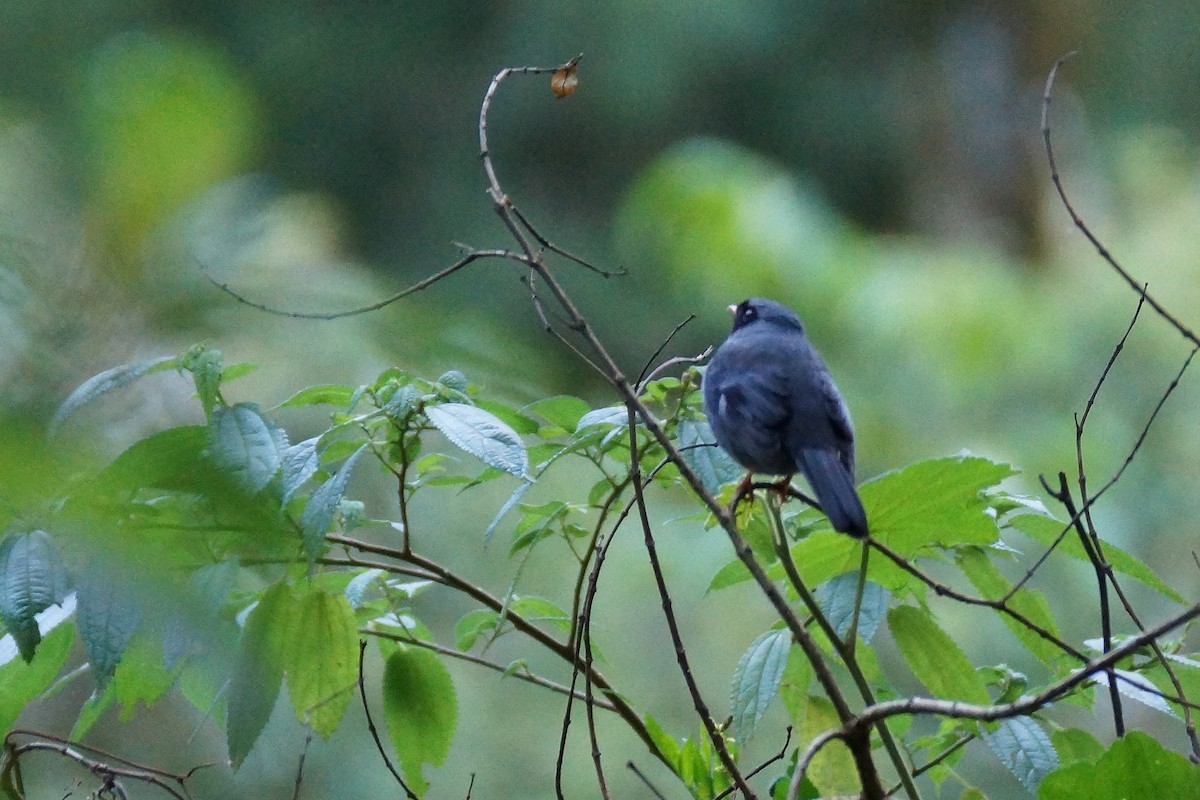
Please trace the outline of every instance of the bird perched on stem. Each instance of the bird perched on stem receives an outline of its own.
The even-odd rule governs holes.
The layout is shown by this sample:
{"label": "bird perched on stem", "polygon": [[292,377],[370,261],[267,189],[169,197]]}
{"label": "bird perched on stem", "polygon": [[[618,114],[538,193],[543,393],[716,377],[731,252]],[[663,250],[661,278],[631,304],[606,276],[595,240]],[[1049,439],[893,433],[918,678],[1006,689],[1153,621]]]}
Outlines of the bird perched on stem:
{"label": "bird perched on stem", "polygon": [[730,308],[734,315],[733,330],[711,359],[703,380],[704,406],[717,443],[748,471],[736,498],[749,491],[754,472],[783,476],[780,488],[786,487],[794,473],[804,474],[834,529],[861,538],[868,534],[867,517],[855,487],[854,433],[846,406],[822,358],[806,338],[802,321],[793,310],[768,299],[752,298]]}

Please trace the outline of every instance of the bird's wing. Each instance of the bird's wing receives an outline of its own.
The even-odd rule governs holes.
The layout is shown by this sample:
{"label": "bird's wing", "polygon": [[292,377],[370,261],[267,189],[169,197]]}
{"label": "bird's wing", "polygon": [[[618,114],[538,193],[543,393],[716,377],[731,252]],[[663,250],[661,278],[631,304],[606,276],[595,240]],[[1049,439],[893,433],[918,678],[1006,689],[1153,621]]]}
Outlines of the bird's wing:
{"label": "bird's wing", "polygon": [[851,476],[855,474],[854,453],[854,432],[848,408],[828,371],[822,370],[820,375],[819,386],[825,405],[827,415],[837,441],[839,456]]}

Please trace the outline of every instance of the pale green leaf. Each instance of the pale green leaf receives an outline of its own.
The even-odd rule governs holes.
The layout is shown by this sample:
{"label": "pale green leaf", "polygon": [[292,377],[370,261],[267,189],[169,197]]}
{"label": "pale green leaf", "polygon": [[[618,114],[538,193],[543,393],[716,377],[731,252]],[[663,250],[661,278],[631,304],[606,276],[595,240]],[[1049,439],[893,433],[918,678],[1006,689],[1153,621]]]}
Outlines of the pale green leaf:
{"label": "pale green leaf", "polygon": [[956,644],[934,621],[928,613],[910,606],[900,606],[888,612],[888,624],[897,645],[910,669],[921,683],[936,697],[978,704],[988,704],[990,699],[982,681],[972,665]]}
{"label": "pale green leaf", "polygon": [[393,653],[386,662],[383,687],[385,717],[389,734],[407,780],[417,794],[423,794],[427,784],[422,773],[423,764],[441,765],[447,756],[457,723],[457,698],[449,673],[439,658],[431,652],[417,647],[410,647]]}
{"label": "pale green leaf", "polygon": [[58,408],[48,428],[49,435],[53,436],[64,421],[82,406],[110,391],[129,384],[142,375],[163,370],[176,365],[178,359],[174,356],[160,356],[106,370],[90,378],[74,390]]}
{"label": "pale green leaf", "polygon": [[283,451],[281,460],[282,474],[282,492],[281,505],[286,505],[300,488],[315,474],[320,465],[320,458],[316,448],[321,437],[317,436],[290,446]]}
{"label": "pale green leaf", "polygon": [[355,616],[345,595],[312,590],[303,596],[295,612],[296,620],[286,651],[285,669],[289,694],[298,718],[327,739],[336,729],[350,701],[357,682],[358,636]]}
{"label": "pale green leaf", "polygon": [[885,474],[862,485],[860,491],[864,506],[869,510],[871,532],[902,556],[912,556],[923,547],[931,545],[990,544],[998,538],[998,530],[994,517],[988,513],[990,502],[985,492],[1016,472],[1012,467],[980,457],[963,456],[928,460]]}
{"label": "pale green leaf", "polygon": [[246,617],[239,641],[234,670],[228,690],[228,714],[226,724],[229,753],[235,767],[241,764],[266,724],[278,696],[285,669],[285,653],[297,624],[298,603],[290,587],[281,583],[269,588]]}

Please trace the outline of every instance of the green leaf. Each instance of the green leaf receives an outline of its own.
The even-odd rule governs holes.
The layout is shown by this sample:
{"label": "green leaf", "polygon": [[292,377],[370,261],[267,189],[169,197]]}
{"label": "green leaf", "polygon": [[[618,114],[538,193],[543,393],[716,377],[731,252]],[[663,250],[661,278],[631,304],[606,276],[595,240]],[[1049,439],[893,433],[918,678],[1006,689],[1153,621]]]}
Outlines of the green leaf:
{"label": "green leaf", "polygon": [[334,475],[314,491],[306,504],[300,520],[302,529],[305,552],[310,562],[314,561],[320,553],[320,549],[346,488],[352,471],[357,461],[369,446],[365,444],[357,449],[342,465]]}
{"label": "green leaf", "polygon": [[680,747],[676,739],[664,731],[661,726],[654,718],[647,714],[644,719],[647,732],[656,748],[668,764],[677,768],[680,752]]}
{"label": "green leaf", "polygon": [[290,697],[298,718],[327,739],[336,729],[352,697],[353,690],[357,682],[358,636],[355,616],[345,595],[312,590],[303,596],[295,612],[296,620],[286,651],[285,669]]}
{"label": "green leaf", "polygon": [[549,422],[557,428],[565,432],[575,431],[581,418],[589,412],[590,407],[586,402],[576,397],[564,395],[560,395],[537,401],[525,407],[524,411],[536,414]]}
{"label": "green leaf", "polygon": [[[858,572],[849,572],[838,576],[816,587],[814,595],[828,620],[840,636],[845,636],[854,617],[854,609],[859,580]],[[859,610],[857,634],[865,642],[869,642],[885,616],[891,595],[880,585],[869,580],[863,585],[862,605]]]}
{"label": "green leaf", "polygon": [[928,613],[910,606],[900,606],[888,612],[888,624],[897,645],[914,675],[936,697],[984,705],[989,703],[990,699],[982,681],[969,661],[951,638],[936,624]]}
{"label": "green leaf", "polygon": [[808,690],[813,678],[812,666],[800,647],[793,645],[790,649],[786,665],[780,683],[779,692],[790,718],[795,726],[802,725],[807,705]]}
{"label": "green leaf", "polygon": [[223,372],[223,354],[218,350],[197,346],[185,353],[180,360],[182,367],[192,374],[197,396],[201,402],[206,418],[211,418],[214,408],[220,401],[220,385]]}
{"label": "green leaf", "polygon": [[1076,728],[1053,730],[1050,736],[1061,765],[1066,766],[1080,761],[1094,763],[1104,752],[1104,747],[1092,734],[1084,730]]}
{"label": "green leaf", "polygon": [[255,494],[265,487],[279,470],[281,462],[280,450],[273,430],[253,404],[238,404],[234,406],[218,406],[213,409],[209,432],[209,452],[213,462],[219,469],[232,476],[236,484],[250,494]]}
{"label": "green leaf", "polygon": [[129,384],[142,375],[164,370],[173,366],[178,362],[176,356],[162,356],[120,366],[104,371],[90,378],[74,390],[58,408],[48,428],[49,435],[54,436],[61,424],[72,414],[84,405],[108,392]]}
{"label": "green leaf", "polygon": [[67,621],[75,609],[75,596],[68,596],[63,605],[44,612],[39,622],[42,640],[33,658],[28,662],[17,658],[18,650],[15,641],[9,636],[0,637],[0,730],[9,731],[27,704],[49,687],[65,664],[74,643],[75,625]]}
{"label": "green leaf", "polygon": [[385,717],[390,738],[401,763],[406,780],[419,796],[428,786],[422,774],[422,764],[441,765],[447,756],[457,723],[457,699],[449,673],[437,655],[421,648],[409,647],[393,653],[386,661],[383,685]]}
{"label": "green leaf", "polygon": [[297,392],[280,404],[280,408],[304,407],[316,405],[331,405],[347,409],[350,405],[351,398],[355,391],[355,387],[338,384],[321,384],[304,388]]}
{"label": "green leaf", "polygon": [[999,537],[995,518],[988,513],[990,503],[985,491],[1017,472],[1009,466],[978,457],[963,456],[928,460],[888,473],[860,486],[860,494],[869,514],[872,534],[907,558],[926,545],[990,544]]}
{"label": "green leaf", "polygon": [[475,405],[479,408],[489,412],[511,427],[517,434],[528,435],[536,434],[540,427],[537,421],[517,410],[501,403],[487,400],[476,400]]}
{"label": "green leaf", "polygon": [[528,459],[523,443],[515,431],[492,414],[474,406],[457,403],[447,403],[426,407],[425,412],[431,423],[455,445],[492,467],[520,477],[528,470]]}
{"label": "green leaf", "polygon": [[[835,740],[824,747],[812,761],[806,774],[821,791],[821,796],[836,795],[857,795],[861,789],[851,753],[843,742]],[[825,698],[810,695],[807,702],[799,739],[802,747],[818,735],[841,725],[831,702]]]}
{"label": "green leaf", "polygon": [[788,630],[770,630],[759,636],[742,655],[735,670],[731,688],[731,702],[732,730],[739,741],[744,743],[750,739],[778,689],[788,660],[792,637]]}
{"label": "green leaf", "polygon": [[285,654],[298,622],[298,603],[290,586],[280,583],[267,590],[246,618],[239,641],[234,670],[229,686],[226,728],[230,758],[235,767],[240,766],[268,721],[281,687],[286,661]]}
{"label": "green leaf", "polygon": [[[1011,590],[1011,584],[994,564],[990,557],[995,551],[982,548],[962,548],[956,554],[956,563],[984,598],[995,599],[1004,596]],[[1059,636],[1059,630],[1047,601],[1043,595],[1021,587],[1007,602],[1008,607],[1024,616],[1054,636]],[[1053,665],[1062,659],[1063,653],[1057,646],[1004,613],[1000,619],[1019,641],[1044,664]]]}
{"label": "green leaf", "polygon": [[710,581],[705,593],[709,593],[751,580],[752,576],[745,564],[739,559],[734,559],[719,570]]}
{"label": "green leaf", "polygon": [[78,589],[77,625],[89,657],[91,667],[99,692],[103,692],[114,673],[125,649],[136,631],[141,619],[141,612],[130,593],[110,576],[94,570]]}
{"label": "green leaf", "polygon": [[15,641],[24,660],[30,662],[40,639],[39,627],[35,615],[52,605],[61,605],[68,590],[67,576],[64,564],[52,537],[42,529],[5,536],[0,542],[0,617]]}
{"label": "green leaf", "polygon": [[1133,731],[1113,743],[1109,750],[1092,763],[1080,762],[1061,768],[1045,777],[1038,791],[1038,800],[1127,800],[1146,798],[1161,800],[1200,800],[1200,766],[1190,764],[1185,757],[1165,749],[1151,737],[1139,731]]}
{"label": "green leaf", "polygon": [[1028,717],[1015,717],[999,721],[993,730],[983,729],[982,737],[990,749],[1032,795],[1044,777],[1059,766],[1058,757],[1049,737],[1036,721]]}
{"label": "green leaf", "polygon": [[715,494],[723,485],[739,478],[744,471],[724,450],[715,444],[715,439],[707,422],[684,417],[678,421],[677,432],[678,446],[682,451],[683,458],[700,479],[703,486],[711,494]]}
{"label": "green leaf", "polygon": [[[1104,557],[1115,570],[1135,579],[1181,605],[1187,605],[1188,601],[1174,589],[1169,586],[1148,566],[1110,542],[1102,542]],[[1007,525],[1026,534],[1043,546],[1050,546],[1063,530],[1065,523],[1041,514],[1028,513],[1014,516],[1005,520]],[[1075,532],[1068,532],[1056,549],[1078,560],[1090,562],[1081,542]]]}
{"label": "green leaf", "polygon": [[499,613],[491,609],[477,609],[469,612],[459,619],[455,627],[456,648],[464,652],[470,649],[479,638],[495,629],[499,621]]}
{"label": "green leaf", "polygon": [[320,458],[316,448],[321,438],[317,436],[290,446],[283,452],[281,460],[282,474],[282,492],[281,505],[286,506],[295,494],[316,472],[320,465]]}
{"label": "green leaf", "polygon": [[163,649],[147,636],[135,636],[123,654],[112,681],[114,697],[122,706],[120,721],[125,722],[130,720],[139,702],[148,707],[163,696],[173,687],[175,675],[164,666]]}

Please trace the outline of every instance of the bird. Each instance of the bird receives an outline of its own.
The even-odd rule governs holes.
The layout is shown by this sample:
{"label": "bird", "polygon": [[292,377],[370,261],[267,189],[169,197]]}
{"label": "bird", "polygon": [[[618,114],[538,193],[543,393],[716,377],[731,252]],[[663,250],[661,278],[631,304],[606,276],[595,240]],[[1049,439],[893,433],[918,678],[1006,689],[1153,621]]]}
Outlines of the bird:
{"label": "bird", "polygon": [[834,529],[860,539],[868,535],[867,517],[855,486],[854,433],[849,411],[823,359],[808,340],[800,317],[788,307],[769,299],[751,298],[729,308],[734,314],[733,329],[711,358],[702,380],[704,408],[717,443],[748,472],[737,497],[748,489],[754,472],[782,476],[780,487],[787,486],[793,474],[803,473]]}

